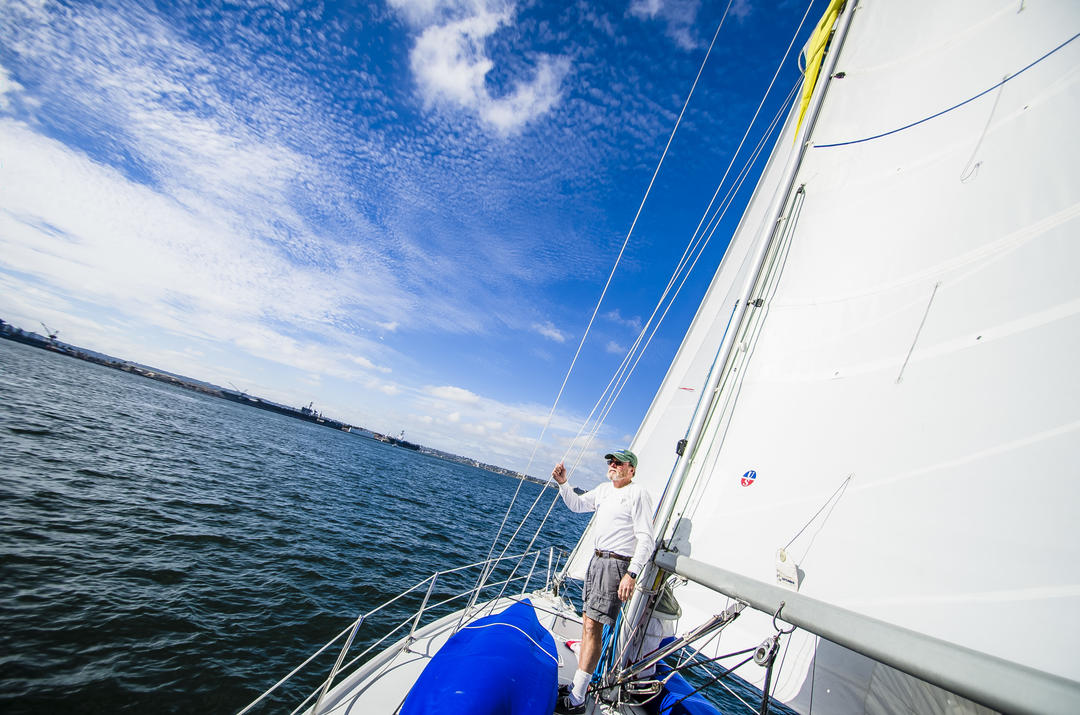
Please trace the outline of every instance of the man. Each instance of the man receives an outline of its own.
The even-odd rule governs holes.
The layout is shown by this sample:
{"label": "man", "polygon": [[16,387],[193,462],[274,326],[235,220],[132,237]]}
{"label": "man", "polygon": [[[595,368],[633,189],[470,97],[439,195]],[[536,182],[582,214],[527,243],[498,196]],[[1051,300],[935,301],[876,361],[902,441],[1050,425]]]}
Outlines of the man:
{"label": "man", "polygon": [[565,713],[584,712],[585,695],[594,670],[600,658],[603,624],[614,625],[621,603],[629,599],[635,589],[637,576],[650,558],[654,543],[652,502],[646,491],[632,482],[638,462],[636,455],[627,449],[606,454],[609,481],[582,495],[578,495],[568,483],[564,466],[561,462],[553,468],[552,477],[559,485],[560,494],[566,506],[576,513],[595,511],[594,524],[595,539],[593,556],[588,567],[584,587],[583,632],[578,655],[578,666],[570,692],[560,698],[558,711]]}

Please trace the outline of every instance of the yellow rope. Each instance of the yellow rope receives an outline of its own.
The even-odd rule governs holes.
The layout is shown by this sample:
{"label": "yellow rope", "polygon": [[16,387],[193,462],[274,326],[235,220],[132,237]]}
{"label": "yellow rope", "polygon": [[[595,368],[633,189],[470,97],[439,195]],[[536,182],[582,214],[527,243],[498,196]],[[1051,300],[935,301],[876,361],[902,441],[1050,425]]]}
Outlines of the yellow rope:
{"label": "yellow rope", "polygon": [[804,54],[806,61],[804,75],[804,83],[796,132],[796,137],[815,87],[827,44],[832,33],[832,29],[846,0],[832,0],[807,43],[806,50]]}

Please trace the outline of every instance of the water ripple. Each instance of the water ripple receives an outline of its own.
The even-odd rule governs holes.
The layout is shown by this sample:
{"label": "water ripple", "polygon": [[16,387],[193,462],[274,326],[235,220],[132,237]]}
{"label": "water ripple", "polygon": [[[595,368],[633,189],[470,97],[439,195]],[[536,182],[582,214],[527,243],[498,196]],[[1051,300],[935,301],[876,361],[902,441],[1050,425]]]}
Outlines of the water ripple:
{"label": "water ripple", "polygon": [[[6,714],[66,711],[103,712],[236,712],[357,617],[435,572],[482,559],[517,483],[513,480],[339,432],[192,393],[0,339],[0,421],[7,458],[0,460],[0,669],[0,710]],[[365,624],[355,644],[362,649],[417,608],[424,594],[418,591]],[[537,545],[572,543],[585,523],[583,518],[557,508]],[[440,601],[468,585],[468,580],[446,575],[435,592]],[[326,671],[322,670],[287,691],[297,703]],[[538,489],[525,484],[529,504]]]}

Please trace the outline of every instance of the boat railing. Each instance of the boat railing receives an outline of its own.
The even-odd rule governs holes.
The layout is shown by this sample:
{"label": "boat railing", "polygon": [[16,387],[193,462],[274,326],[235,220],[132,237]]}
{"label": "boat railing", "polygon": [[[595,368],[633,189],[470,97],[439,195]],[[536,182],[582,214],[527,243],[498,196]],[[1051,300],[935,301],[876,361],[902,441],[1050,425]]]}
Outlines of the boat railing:
{"label": "boat railing", "polygon": [[[353,622],[243,709],[238,715],[245,715],[267,700],[270,696],[339,643],[344,642],[328,677],[292,711],[292,715],[303,711],[314,700],[313,713],[318,713],[324,699],[339,676],[349,673],[371,653],[393,636],[408,628],[408,634],[399,642],[398,651],[407,648],[413,641],[414,636],[426,616],[431,617],[442,612],[444,607],[458,600],[469,597],[468,603],[475,603],[475,596],[493,589],[499,589],[497,598],[504,596],[512,584],[521,583],[521,594],[527,593],[540,565],[541,556],[547,555],[543,587],[550,588],[567,551],[561,547],[550,547],[513,555],[505,555],[442,571],[438,571],[373,609],[357,617]],[[424,592],[419,608],[360,652],[346,661],[360,628],[373,617],[411,594],[419,593],[423,588]],[[431,602],[441,578],[444,584],[449,576],[459,574],[466,575],[471,569],[481,575],[472,586],[440,600]],[[488,576],[509,565],[509,575],[501,580],[487,580]],[[470,619],[471,613],[458,620],[456,630]],[[521,567],[531,557],[532,561],[526,573]]]}

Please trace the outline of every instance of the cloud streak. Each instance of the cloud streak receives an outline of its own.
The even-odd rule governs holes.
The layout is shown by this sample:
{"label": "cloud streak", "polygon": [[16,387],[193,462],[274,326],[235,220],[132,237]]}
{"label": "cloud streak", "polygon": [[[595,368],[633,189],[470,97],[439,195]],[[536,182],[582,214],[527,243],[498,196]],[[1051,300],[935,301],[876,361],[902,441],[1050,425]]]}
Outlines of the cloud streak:
{"label": "cloud streak", "polygon": [[559,343],[565,343],[567,340],[567,335],[561,331],[550,321],[542,323],[535,323],[531,326],[533,331],[552,341]]}

